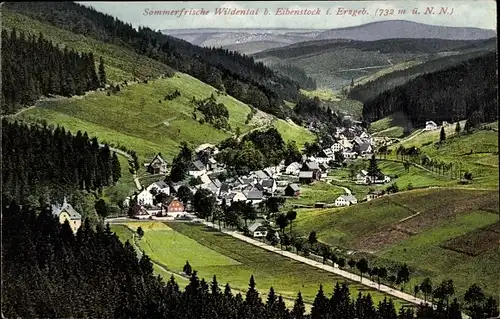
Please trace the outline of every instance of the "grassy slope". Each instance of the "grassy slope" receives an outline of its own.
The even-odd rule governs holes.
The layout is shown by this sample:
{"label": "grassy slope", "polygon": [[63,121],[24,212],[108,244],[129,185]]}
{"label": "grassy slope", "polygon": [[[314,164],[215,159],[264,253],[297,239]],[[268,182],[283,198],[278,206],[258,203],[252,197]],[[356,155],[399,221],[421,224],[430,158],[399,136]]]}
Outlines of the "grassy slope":
{"label": "grassy slope", "polygon": [[273,125],[278,131],[283,138],[285,142],[295,141],[299,149],[302,149],[305,143],[307,142],[311,143],[315,141],[315,135],[307,129],[292,122],[287,121],[280,119],[276,119],[273,123]]}
{"label": "grassy slope", "polygon": [[[311,305],[320,283],[324,288],[325,294],[330,295],[336,282],[344,282],[343,278],[264,250],[200,225],[170,222],[168,226],[159,222],[132,222],[125,225],[112,225],[112,229],[122,241],[132,240],[132,234],[131,229],[135,231],[140,225],[145,232],[144,238],[137,240],[138,245],[154,260],[164,265],[175,274],[181,273],[187,259],[200,276],[208,281],[216,273],[219,283],[229,283],[234,290],[247,291],[249,276],[254,275],[258,289],[264,299],[271,286],[286,298],[295,298],[298,291],[301,291],[306,302]],[[377,303],[384,295],[365,287],[358,283],[348,282],[352,296],[356,296],[358,291],[369,292]],[[166,278],[170,277],[172,273],[166,273],[158,267],[154,267],[156,272]],[[396,306],[407,303],[396,300]],[[293,302],[287,302],[288,306],[293,306]]]}
{"label": "grassy slope", "polygon": [[[494,249],[476,257],[472,257],[445,249],[438,246],[447,240],[475,229],[498,221],[498,193],[494,191],[484,191],[449,189],[430,189],[406,192],[378,199],[347,208],[299,210],[298,218],[293,227],[299,234],[306,234],[314,230],[318,232],[320,240],[335,245],[371,251],[375,255],[367,254],[371,259],[375,258],[377,263],[406,262],[412,267],[413,277],[419,280],[428,275],[437,280],[452,278],[462,294],[470,284],[467,278],[472,278],[482,284],[489,294],[500,288],[499,283],[494,281],[495,266],[500,260]],[[394,223],[420,212],[420,214],[399,225],[415,234],[411,236],[394,230]]]}
{"label": "grassy slope", "polygon": [[[47,119],[49,123],[60,124],[73,131],[83,130],[97,136],[100,140],[134,149],[142,159],[148,159],[155,153],[160,152],[165,155],[168,159],[172,159],[178,152],[177,146],[183,140],[196,146],[203,143],[210,142],[214,143],[227,138],[230,134],[214,128],[209,124],[200,124],[191,118],[193,107],[191,100],[194,95],[197,99],[208,98],[216,89],[186,74],[176,73],[175,77],[151,81],[147,84],[136,84],[127,86],[115,95],[107,96],[105,92],[94,92],[81,99],[68,99],[40,103],[39,107],[23,113],[22,117],[27,120],[31,117]],[[248,106],[229,96],[217,96],[217,101],[225,104],[230,114],[230,124],[234,130],[238,126],[242,132],[250,130],[250,126],[244,124],[247,114],[251,112]],[[176,89],[181,92],[181,96],[171,101],[164,101],[163,97]],[[140,106],[143,100],[144,106]]]}
{"label": "grassy slope", "polygon": [[284,209],[287,209],[293,207],[293,205],[313,205],[317,202],[333,203],[337,197],[345,193],[341,187],[333,185],[329,183],[321,182],[317,182],[311,185],[301,185],[300,190],[301,194],[299,198],[293,198],[287,199]]}
{"label": "grassy slope", "polygon": [[113,83],[134,79],[134,70],[138,77],[157,77],[169,70],[169,67],[159,62],[137,54],[133,51],[117,45],[108,44],[80,35],[48,25],[27,17],[23,15],[6,10],[2,10],[2,29],[10,30],[14,27],[18,32],[22,31],[26,34],[31,34],[37,36],[42,33],[45,38],[50,40],[55,44],[73,49],[82,52],[86,52],[93,51],[97,64],[99,61],[99,57],[103,57],[108,81]]}
{"label": "grassy slope", "polygon": [[[440,130],[423,132],[417,135],[413,138],[408,137],[400,142],[405,147],[415,146],[420,148],[422,152],[428,155],[432,158],[449,163],[454,163],[461,166],[462,172],[468,171],[472,172],[474,180],[473,184],[477,187],[485,187],[498,188],[498,132],[491,130],[484,130],[476,131],[471,134],[462,134],[458,136],[455,135],[455,124],[445,127],[447,139],[443,145],[436,146],[434,143],[439,140]],[[465,126],[465,121],[460,122],[462,128]],[[392,147],[397,148],[399,144]]]}
{"label": "grassy slope", "polygon": [[[237,266],[193,266],[204,277],[210,277],[215,273],[220,282],[229,282],[231,286],[239,289],[246,290],[248,286],[248,281],[251,275],[255,276],[257,287],[265,294],[272,285],[277,293],[289,297],[294,298],[300,289],[305,300],[311,304],[316,294],[319,284],[323,284],[325,294],[330,294],[336,281],[344,282],[343,278],[335,275],[289,259],[253,246],[226,235],[221,234],[211,229],[198,225],[182,223],[168,223],[172,228],[206,246],[241,263]],[[376,302],[383,298],[382,294],[369,290],[357,283],[351,283],[349,287],[353,296],[357,296],[357,291],[369,291]]]}
{"label": "grassy slope", "polygon": [[406,118],[403,113],[397,111],[397,113],[374,122],[370,124],[369,132],[376,136],[394,137],[398,138],[403,136],[404,127],[406,124]]}

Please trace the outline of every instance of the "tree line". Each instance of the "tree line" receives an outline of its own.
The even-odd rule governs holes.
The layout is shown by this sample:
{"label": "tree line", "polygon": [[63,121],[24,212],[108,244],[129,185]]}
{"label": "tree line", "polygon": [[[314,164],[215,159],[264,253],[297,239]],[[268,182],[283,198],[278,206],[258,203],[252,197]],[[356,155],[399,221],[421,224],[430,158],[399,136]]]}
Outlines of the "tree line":
{"label": "tree line", "polygon": [[61,127],[57,127],[53,130],[45,126],[31,126],[17,122],[12,122],[2,119],[2,196],[4,201],[16,200],[20,205],[29,202],[37,202],[40,196],[46,196],[60,198],[71,192],[78,190],[94,191],[117,182],[121,176],[120,164],[116,154],[111,152],[108,146],[100,147],[96,138],[89,138],[87,134],[80,131],[75,135]]}
{"label": "tree line", "polygon": [[187,73],[229,94],[266,112],[282,117],[291,112],[284,104],[283,100],[293,101],[298,97],[299,85],[294,81],[277,74],[263,64],[255,62],[253,57],[248,56],[221,48],[203,48],[164,34],[146,27],[141,27],[134,29],[130,23],[125,23],[107,14],[101,13],[94,9],[72,2],[61,3],[53,2],[42,6],[35,3],[25,4],[12,2],[6,4],[6,8],[70,31],[110,43],[122,45],[133,49],[138,53],[157,60],[182,72]]}
{"label": "tree line", "polygon": [[21,208],[13,202],[3,208],[3,219],[2,272],[3,276],[2,303],[2,313],[7,317],[63,317],[132,318],[256,318],[310,319],[352,318],[460,318],[460,309],[455,299],[448,305],[439,302],[436,309],[422,304],[415,309],[402,307],[398,313],[392,300],[385,299],[376,304],[370,294],[359,293],[356,297],[351,296],[348,285],[337,282],[330,298],[321,285],[314,300],[310,314],[306,314],[305,303],[300,290],[291,309],[286,308],[283,297],[270,288],[267,296],[259,294],[254,277],[250,278],[248,289],[245,294],[233,293],[228,283],[222,289],[215,275],[209,283],[189,267],[183,267],[189,274],[189,282],[183,290],[172,276],[166,281],[159,276],[155,276],[150,258],[144,253],[139,259],[130,241],[122,243],[108,225],[97,224],[94,230],[87,219],[74,236],[68,223],[59,224],[47,208]]}
{"label": "tree line", "polygon": [[394,71],[362,84],[358,84],[348,90],[347,97],[364,103],[374,98],[385,91],[401,85],[418,76],[427,73],[433,72],[457,65],[462,62],[478,56],[484,55],[485,51],[478,51],[474,52],[470,52],[433,59],[424,63],[418,64],[406,69]]}
{"label": "tree line", "polygon": [[231,130],[229,123],[229,113],[227,107],[222,103],[217,103],[217,102],[212,92],[211,97],[201,100],[196,100],[194,96],[192,102],[195,104],[193,112],[193,117],[196,121],[197,117],[196,111],[201,112],[203,117],[199,119],[200,124],[208,123],[218,129],[222,129]]}
{"label": "tree line", "polygon": [[301,154],[296,143],[292,141],[285,143],[279,132],[274,128],[270,128],[266,130],[256,130],[244,135],[241,141],[232,137],[222,141],[219,145],[220,152],[216,155],[216,159],[227,166],[230,172],[234,172],[234,175],[243,175],[247,174],[251,171],[262,169],[266,167],[278,165],[283,159],[286,165],[301,160]]}
{"label": "tree line", "polygon": [[54,45],[41,34],[37,38],[33,35],[26,35],[22,32],[18,33],[14,28],[10,33],[2,29],[2,46],[1,50],[2,60],[2,113],[12,113],[24,106],[32,105],[42,96],[47,96],[54,94],[65,96],[82,95],[87,91],[94,90],[105,85],[106,79],[103,61],[101,57],[98,72],[96,72],[95,61],[93,53],[80,53],[66,48],[62,49]]}
{"label": "tree line", "polygon": [[278,73],[291,79],[296,81],[300,86],[302,88],[308,90],[315,90],[317,87],[316,80],[308,76],[303,69],[300,68],[291,64],[286,63],[279,63],[269,66]]}
{"label": "tree line", "polygon": [[386,91],[380,94],[373,99],[364,103],[363,110],[363,118],[370,122],[374,121],[399,111],[403,112],[414,125],[422,125],[428,120],[454,122],[458,120],[471,118],[479,123],[497,121],[497,77],[495,69],[490,66],[496,65],[496,53],[492,52],[483,56],[471,59],[453,67],[419,76],[405,84]]}

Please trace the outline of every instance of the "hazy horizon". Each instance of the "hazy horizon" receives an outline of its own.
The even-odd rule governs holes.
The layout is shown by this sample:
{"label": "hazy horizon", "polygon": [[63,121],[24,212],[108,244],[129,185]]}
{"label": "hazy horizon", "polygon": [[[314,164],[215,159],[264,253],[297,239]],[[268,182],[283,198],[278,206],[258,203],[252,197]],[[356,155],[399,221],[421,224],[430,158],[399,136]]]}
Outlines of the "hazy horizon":
{"label": "hazy horizon", "polygon": [[[488,0],[477,1],[449,1],[306,1],[298,1],[286,3],[273,1],[261,2],[240,1],[228,2],[223,1],[203,2],[120,2],[118,7],[116,2],[76,2],[84,5],[92,7],[98,11],[109,14],[125,22],[131,23],[133,27],[146,26],[155,30],[178,29],[200,29],[209,27],[216,29],[305,29],[323,30],[352,27],[374,22],[394,20],[400,20],[446,27],[465,27],[496,30],[496,2]],[[211,13],[204,15],[183,15],[179,17],[175,15],[149,15],[145,12],[160,10],[182,10],[206,9]],[[321,10],[321,15],[275,15],[277,8]],[[253,9],[260,9],[259,15],[215,15],[214,11],[219,8],[238,9],[244,10]],[[453,10],[453,14],[411,14],[412,7],[422,11],[427,7],[435,7],[438,11],[442,6]],[[365,8],[370,14],[353,16],[347,15],[336,15],[339,8],[358,10]],[[385,16],[375,15],[376,10],[380,9],[407,10],[406,14],[397,14]],[[262,13],[266,8],[270,11],[269,16]],[[327,9],[331,9],[331,15],[326,15]]]}

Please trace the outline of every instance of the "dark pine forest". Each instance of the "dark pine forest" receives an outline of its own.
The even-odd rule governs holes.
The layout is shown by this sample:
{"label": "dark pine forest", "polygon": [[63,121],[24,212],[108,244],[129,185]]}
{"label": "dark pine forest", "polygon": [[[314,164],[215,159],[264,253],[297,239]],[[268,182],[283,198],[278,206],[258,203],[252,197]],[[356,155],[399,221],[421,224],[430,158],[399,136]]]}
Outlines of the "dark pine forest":
{"label": "dark pine forest", "polygon": [[204,48],[193,45],[186,41],[162,34],[161,32],[141,27],[137,30],[133,28],[131,24],[125,23],[111,16],[73,2],[46,2],[42,3],[34,2],[11,2],[3,4],[5,9],[16,11],[36,19],[76,33],[95,38],[99,40],[124,46],[133,49],[138,53],[153,58],[174,68],[181,72],[187,73],[221,90],[225,90],[228,94],[265,112],[270,113],[283,118],[292,111],[285,106],[283,100],[295,101],[299,95],[299,84],[291,79],[278,75],[263,64],[255,62],[253,58],[239,53],[219,48]]}
{"label": "dark pine forest", "polygon": [[486,55],[465,61],[456,66],[442,70],[422,75],[402,85],[386,91],[364,103],[363,116],[366,121],[372,122],[399,111],[403,111],[415,126],[422,126],[427,120],[442,121],[455,121],[465,119],[470,119],[474,122],[491,122],[498,119],[497,95],[498,91],[496,66],[496,53],[492,52]]}
{"label": "dark pine forest", "polygon": [[107,146],[100,147],[96,138],[90,139],[87,134],[79,131],[74,135],[62,128],[50,129],[46,127],[33,126],[17,123],[12,123],[4,119],[2,123],[2,198],[5,203],[14,200],[18,203],[25,204],[30,198],[37,197],[61,198],[69,193],[79,190],[93,191],[115,183],[121,176],[120,164],[116,154],[111,152]]}
{"label": "dark pine forest", "polygon": [[23,33],[18,34],[14,29],[10,34],[3,28],[1,53],[2,59],[2,100],[1,104],[2,114],[14,113],[18,109],[24,106],[32,105],[42,96],[48,96],[53,94],[65,96],[81,95],[88,91],[97,89],[105,84],[104,66],[101,59],[99,77],[96,72],[95,61],[92,53],[81,53],[57,47],[47,40],[40,34],[38,38],[34,36],[27,36]]}
{"label": "dark pine forest", "polygon": [[310,314],[306,314],[304,301],[299,291],[292,309],[287,309],[283,299],[271,287],[267,296],[262,298],[257,290],[254,278],[250,278],[249,287],[244,296],[240,293],[234,294],[227,283],[223,288],[214,276],[211,282],[198,278],[196,270],[189,277],[189,284],[182,290],[172,276],[166,283],[160,276],[154,276],[153,265],[149,257],[144,254],[138,258],[131,242],[122,243],[109,227],[98,226],[94,229],[87,219],[74,235],[68,223],[60,224],[52,215],[50,209],[43,207],[32,209],[11,203],[3,208],[2,277],[3,281],[1,306],[3,315],[9,318],[17,317],[28,318],[165,318],[188,319],[194,318],[285,319],[312,319],[357,318],[361,319],[460,318],[460,308],[456,299],[445,302],[445,298],[436,300],[436,310],[422,304],[415,309],[402,308],[398,313],[392,300],[383,300],[376,305],[369,294],[351,296],[347,285],[336,284],[333,292],[325,292],[320,286]]}

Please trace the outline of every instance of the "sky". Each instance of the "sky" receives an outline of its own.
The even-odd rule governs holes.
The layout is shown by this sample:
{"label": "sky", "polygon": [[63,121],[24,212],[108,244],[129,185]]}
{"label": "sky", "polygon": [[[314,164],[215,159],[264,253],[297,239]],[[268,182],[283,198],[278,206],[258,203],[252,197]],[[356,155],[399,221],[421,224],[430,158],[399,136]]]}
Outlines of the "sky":
{"label": "sky", "polygon": [[[301,1],[285,2],[261,1],[257,2],[247,1],[240,1],[226,2],[222,1],[204,2],[185,1],[181,2],[78,2],[78,3],[93,7],[97,10],[114,16],[123,21],[130,23],[136,28],[140,26],[147,26],[155,30],[194,28],[283,28],[306,29],[329,29],[359,25],[370,22],[399,19],[429,24],[447,26],[473,27],[496,30],[496,2],[488,0],[468,1],[459,0],[447,1]],[[234,16],[215,15],[215,8],[259,9],[258,15]],[[321,15],[276,15],[277,8],[321,10]],[[148,15],[157,10],[167,11],[183,9],[187,10],[192,9],[209,11],[206,15],[182,15],[176,14]],[[355,10],[365,9],[366,14],[354,16],[350,15],[337,15],[339,8]],[[405,14],[383,15],[390,12],[392,8],[396,14],[401,8],[406,10]],[[426,7],[434,7],[435,14],[424,14]],[[448,7],[448,14],[437,14],[441,7]],[[411,14],[412,8],[417,8],[421,14]],[[268,9],[269,15],[264,14],[264,9]]]}

